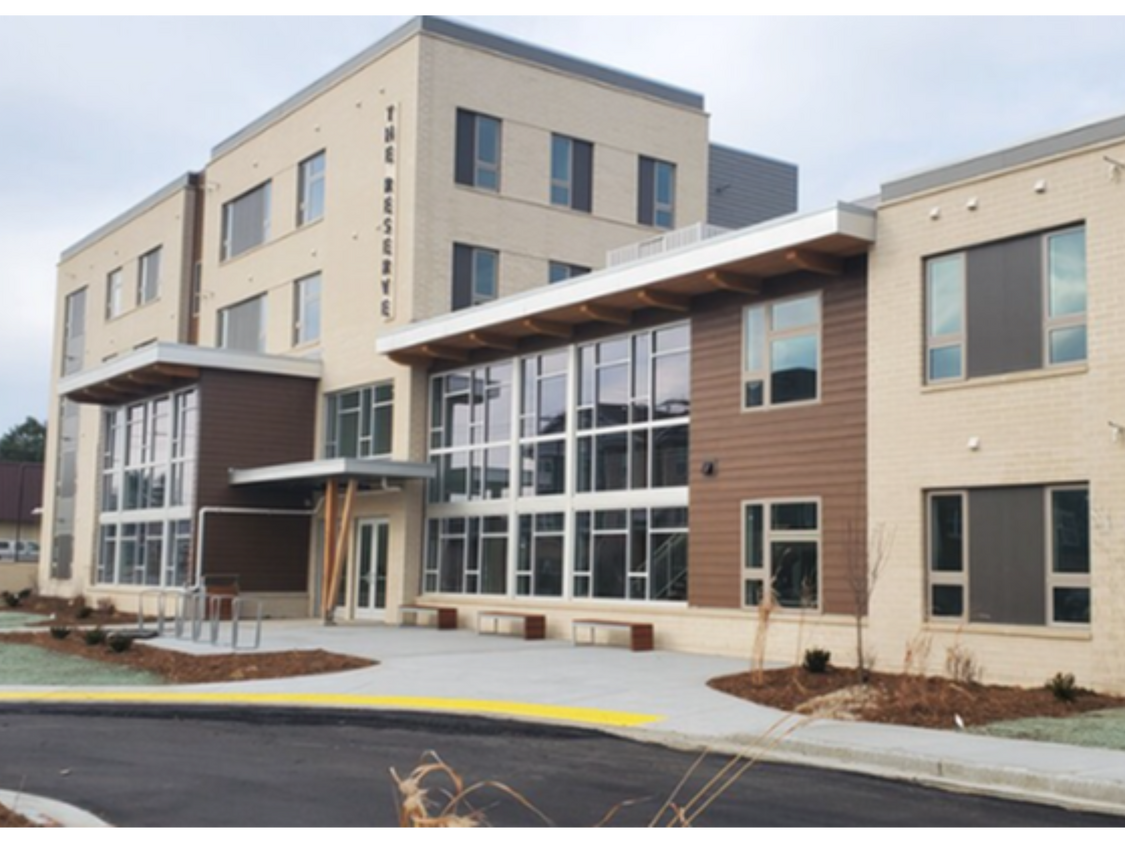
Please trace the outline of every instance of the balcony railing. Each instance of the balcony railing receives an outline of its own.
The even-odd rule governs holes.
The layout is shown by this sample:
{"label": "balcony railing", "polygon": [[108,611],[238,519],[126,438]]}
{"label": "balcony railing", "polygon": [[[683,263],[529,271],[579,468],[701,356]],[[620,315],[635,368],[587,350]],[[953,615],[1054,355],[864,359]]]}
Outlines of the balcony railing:
{"label": "balcony railing", "polygon": [[728,229],[705,223],[698,223],[691,226],[676,230],[616,249],[607,252],[606,267],[614,267],[662,254],[699,243],[726,233]]}

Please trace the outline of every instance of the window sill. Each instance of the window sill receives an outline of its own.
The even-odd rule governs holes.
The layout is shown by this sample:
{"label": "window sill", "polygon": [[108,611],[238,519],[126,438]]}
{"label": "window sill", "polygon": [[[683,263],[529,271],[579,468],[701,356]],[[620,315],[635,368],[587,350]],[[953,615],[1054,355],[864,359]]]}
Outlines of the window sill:
{"label": "window sill", "polygon": [[1060,366],[998,375],[944,382],[924,384],[921,390],[923,395],[942,393],[966,389],[992,387],[1001,385],[1040,381],[1040,380],[1075,376],[1086,374],[1089,370],[1088,362],[1074,365]]}
{"label": "window sill", "polygon": [[763,413],[782,412],[788,410],[821,406],[823,402],[819,395],[816,399],[764,405],[749,408],[744,405],[741,408],[741,413],[750,415]]}
{"label": "window sill", "polygon": [[1090,627],[1034,626],[969,623],[958,619],[952,619],[948,622],[930,619],[923,622],[923,630],[928,633],[943,633],[970,636],[982,636],[1006,638],[1031,638],[1060,641],[1092,641],[1093,635]]}

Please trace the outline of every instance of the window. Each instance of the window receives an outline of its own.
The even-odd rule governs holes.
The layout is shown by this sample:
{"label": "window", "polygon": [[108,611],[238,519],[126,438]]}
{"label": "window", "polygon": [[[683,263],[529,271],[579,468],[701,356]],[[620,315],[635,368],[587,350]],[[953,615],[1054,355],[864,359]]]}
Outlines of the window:
{"label": "window", "polygon": [[220,310],[218,314],[218,334],[217,343],[220,348],[253,352],[264,352],[266,347],[265,326],[265,307],[266,299],[264,294]]}
{"label": "window", "polygon": [[559,262],[551,261],[549,264],[549,283],[554,284],[572,278],[587,274],[591,272],[590,268],[579,265],[568,264]]}
{"label": "window", "polygon": [[1009,487],[933,492],[927,496],[928,522],[928,608],[932,619],[989,624],[1030,625],[1089,625],[1091,609],[1090,552],[1090,526],[1088,488],[1082,485],[1054,487]]}
{"label": "window", "polygon": [[137,299],[137,304],[142,305],[156,300],[159,296],[162,248],[158,247],[141,256],[139,260]]}
{"label": "window", "polygon": [[297,211],[297,225],[302,226],[323,218],[324,213],[325,199],[326,152],[321,152],[301,162],[299,168],[298,202]]}
{"label": "window", "polygon": [[123,313],[124,307],[124,278],[122,269],[118,268],[107,275],[106,292],[106,320],[113,319]]}
{"label": "window", "polygon": [[104,418],[99,550],[95,577],[97,583],[172,587],[186,585],[188,576],[196,456],[198,445],[197,393],[190,389],[106,411]]}
{"label": "window", "polygon": [[748,409],[815,401],[819,398],[821,303],[819,293],[747,307],[744,311],[743,386],[743,408]]}
{"label": "window", "polygon": [[567,447],[566,436],[568,427],[567,398],[569,358],[566,349],[523,358],[521,365],[521,391],[523,399],[520,416],[520,494],[526,497],[564,494],[566,488]]}
{"label": "window", "polygon": [[574,597],[587,598],[657,601],[687,601],[688,524],[686,507],[580,512],[576,514],[574,577]]}
{"label": "window", "polygon": [[613,338],[579,347],[578,365],[577,452],[577,489],[578,493],[687,486],[690,397],[690,327],[686,324],[676,324],[623,337]]}
{"label": "window", "polygon": [[85,349],[85,333],[87,288],[83,288],[68,295],[65,301],[62,359],[62,375],[66,376],[80,371],[84,365]]}
{"label": "window", "polygon": [[516,571],[516,595],[523,596],[558,597],[563,596],[564,578],[564,550],[566,517],[564,513],[542,513],[519,516],[519,541]]}
{"label": "window", "polygon": [[501,122],[497,119],[458,108],[457,112],[455,178],[456,183],[496,192],[500,190],[501,140]]}
{"label": "window", "polygon": [[498,288],[499,253],[493,250],[460,244],[454,244],[452,309],[457,310],[489,302],[497,298]]}
{"label": "window", "polygon": [[298,346],[314,342],[320,339],[321,323],[321,275],[318,273],[298,280],[294,284],[294,308],[293,345]]}
{"label": "window", "polygon": [[329,459],[343,457],[369,458],[374,457],[389,457],[393,449],[393,416],[394,386],[391,381],[333,394],[327,396],[325,457]]}
{"label": "window", "polygon": [[1087,295],[1086,240],[1084,227],[1080,226],[978,246],[956,253],[930,258],[925,261],[926,313],[926,379],[930,384],[1082,363],[1087,358]]}
{"label": "window", "polygon": [[772,595],[774,604],[781,607],[799,609],[815,609],[819,608],[820,507],[817,501],[745,502],[743,511],[744,605],[750,607],[764,603],[767,588]]}
{"label": "window", "polygon": [[639,161],[638,220],[639,224],[668,229],[675,228],[675,198],[676,164],[641,156]]}
{"label": "window", "polygon": [[507,567],[509,520],[507,516],[477,517],[434,519],[429,522],[428,546],[423,580],[424,591],[463,594],[503,595],[507,593]]}
{"label": "window", "polygon": [[269,238],[270,224],[270,205],[271,183],[267,182],[223,205],[222,216],[222,230],[221,259],[225,261],[231,259],[264,242]]}
{"label": "window", "polygon": [[592,208],[592,167],[593,147],[591,143],[559,135],[552,135],[551,162],[550,201],[552,205],[567,207],[577,211],[590,212]]}

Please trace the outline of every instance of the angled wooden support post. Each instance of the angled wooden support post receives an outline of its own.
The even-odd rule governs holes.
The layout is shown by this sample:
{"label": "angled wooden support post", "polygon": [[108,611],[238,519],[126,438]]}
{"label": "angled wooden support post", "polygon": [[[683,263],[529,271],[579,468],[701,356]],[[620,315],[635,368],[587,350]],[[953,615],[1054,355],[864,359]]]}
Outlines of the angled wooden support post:
{"label": "angled wooden support post", "polygon": [[335,597],[329,593],[330,586],[332,562],[334,558],[337,523],[337,513],[338,493],[336,481],[331,479],[326,483],[324,517],[324,540],[322,554],[322,564],[319,614],[326,623],[330,620],[330,613]]}
{"label": "angled wooden support post", "polygon": [[326,617],[326,623],[334,622],[335,602],[335,596],[338,594],[351,538],[352,528],[352,517],[358,485],[358,480],[352,479],[347,484],[339,532],[336,540],[329,593],[332,597]]}

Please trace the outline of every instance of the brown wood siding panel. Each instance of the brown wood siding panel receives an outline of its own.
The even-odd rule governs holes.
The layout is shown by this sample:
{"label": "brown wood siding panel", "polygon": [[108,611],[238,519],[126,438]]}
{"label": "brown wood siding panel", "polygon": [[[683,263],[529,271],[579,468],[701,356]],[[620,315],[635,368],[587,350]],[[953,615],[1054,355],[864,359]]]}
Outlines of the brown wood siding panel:
{"label": "brown wood siding panel", "polygon": [[[293,509],[307,509],[309,493],[291,488],[236,488],[229,486],[229,470],[308,460],[315,456],[316,382],[306,379],[208,370],[200,375],[199,418],[200,439],[197,478],[198,506]],[[307,578],[310,518],[304,517],[232,515],[216,514],[207,516],[204,574],[238,574],[243,591],[305,591]]]}
{"label": "brown wood siding panel", "polygon": [[[799,273],[770,281],[762,300],[823,290],[821,398],[819,405],[742,412],[742,309],[756,299],[726,293],[695,301],[692,316],[692,399],[690,508],[690,603],[699,607],[739,608],[742,604],[742,505],[744,501],[781,498],[820,498],[822,509],[821,587],[824,613],[849,613],[854,601],[847,574],[849,554],[862,560],[866,521],[866,267],[864,259],[850,261],[843,276],[828,278]],[[704,461],[715,461],[716,475],[704,478],[699,469]]]}

